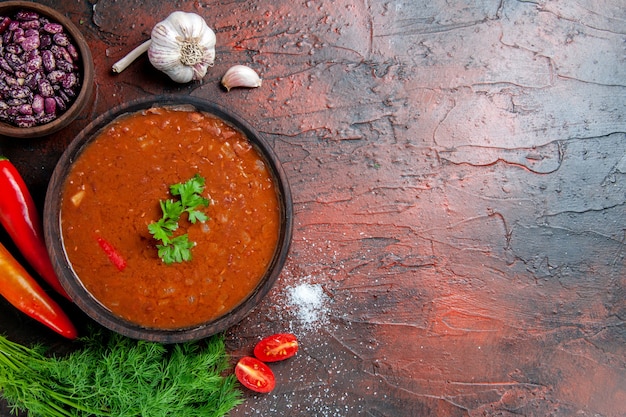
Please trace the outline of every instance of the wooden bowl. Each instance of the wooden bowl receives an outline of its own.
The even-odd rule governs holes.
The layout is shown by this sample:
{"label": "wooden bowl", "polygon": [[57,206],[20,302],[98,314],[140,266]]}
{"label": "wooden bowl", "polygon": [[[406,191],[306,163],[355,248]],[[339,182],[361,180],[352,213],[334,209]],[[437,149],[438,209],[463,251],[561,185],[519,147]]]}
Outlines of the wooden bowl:
{"label": "wooden bowl", "polygon": [[49,135],[65,127],[75,119],[85,107],[92,97],[94,78],[94,65],[90,49],[84,37],[77,27],[67,18],[53,9],[38,3],[26,1],[8,1],[0,3],[0,16],[12,17],[17,12],[21,10],[33,11],[63,26],[66,32],[72,39],[80,55],[79,69],[81,77],[81,88],[69,107],[55,119],[45,124],[28,127],[20,127],[0,121],[0,135],[18,138],[31,138]]}
{"label": "wooden bowl", "polygon": [[[251,312],[269,291],[279,275],[286,260],[291,240],[293,211],[290,189],[279,160],[262,136],[244,120],[213,103],[187,96],[179,97],[154,97],[128,103],[114,109],[99,117],[90,124],[73,140],[60,159],[54,171],[47,191],[44,210],[44,230],[46,242],[56,271],[62,284],[77,306],[98,323],[114,331],[132,338],[169,343],[200,339],[223,331],[240,321]],[[154,107],[191,106],[196,110],[216,116],[242,132],[259,155],[270,173],[278,201],[278,241],[274,249],[273,256],[259,283],[239,304],[221,316],[204,323],[186,328],[170,329],[147,328],[125,320],[114,314],[91,294],[81,282],[70,263],[65,246],[61,218],[63,192],[68,174],[81,153],[98,135],[106,126],[119,117]],[[109,274],[100,272],[106,280]]]}

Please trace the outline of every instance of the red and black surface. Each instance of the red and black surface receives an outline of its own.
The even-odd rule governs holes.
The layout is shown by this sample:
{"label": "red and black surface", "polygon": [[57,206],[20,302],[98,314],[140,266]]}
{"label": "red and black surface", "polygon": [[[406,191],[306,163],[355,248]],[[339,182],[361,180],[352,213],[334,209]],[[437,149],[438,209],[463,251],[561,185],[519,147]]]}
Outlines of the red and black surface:
{"label": "red and black surface", "polygon": [[[20,169],[40,206],[55,163],[74,136],[96,116],[114,106],[136,98],[164,93],[197,96],[218,102],[247,119],[267,137],[284,165],[294,198],[294,237],[287,265],[272,292],[250,316],[227,332],[228,347],[234,358],[250,353],[257,340],[272,333],[290,331],[299,336],[301,348],[296,357],[273,366],[278,388],[269,395],[246,394],[246,400],[231,416],[575,416],[626,416],[626,207],[626,3],[619,1],[375,1],[113,1],[46,1],[80,26],[92,49],[96,72],[95,98],[71,126],[43,139],[0,138],[0,151]],[[200,13],[217,33],[217,60],[202,83],[178,85],[152,68],[145,55],[120,75],[111,73],[112,64],[148,37],[151,27],[176,9]],[[61,352],[67,344],[0,302],[0,330],[20,342],[48,342]],[[262,88],[227,92],[219,86],[220,77],[233,64],[247,64],[262,74]],[[69,306],[79,323],[88,321]]]}

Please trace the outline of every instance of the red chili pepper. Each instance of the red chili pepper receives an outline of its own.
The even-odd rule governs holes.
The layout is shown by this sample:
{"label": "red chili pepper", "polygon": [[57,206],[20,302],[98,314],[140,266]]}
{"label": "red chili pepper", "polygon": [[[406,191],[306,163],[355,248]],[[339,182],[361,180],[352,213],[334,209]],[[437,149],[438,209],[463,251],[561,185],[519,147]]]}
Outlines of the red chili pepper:
{"label": "red chili pepper", "polygon": [[0,190],[2,190],[0,197],[0,221],[9,234],[24,257],[39,275],[56,291],[70,300],[70,298],[62,287],[54,270],[45,244],[40,217],[30,194],[23,179],[15,167],[6,157],[0,156]]}
{"label": "red chili pepper", "polygon": [[126,261],[118,251],[109,242],[104,239],[100,237],[96,237],[97,241],[99,245],[112,263],[119,271],[123,271],[126,267]]}
{"label": "red chili pepper", "polygon": [[43,289],[16,260],[2,244],[0,244],[0,294],[10,303],[19,310],[50,328],[68,339],[75,339],[78,335],[77,330],[58,304],[47,295]]}

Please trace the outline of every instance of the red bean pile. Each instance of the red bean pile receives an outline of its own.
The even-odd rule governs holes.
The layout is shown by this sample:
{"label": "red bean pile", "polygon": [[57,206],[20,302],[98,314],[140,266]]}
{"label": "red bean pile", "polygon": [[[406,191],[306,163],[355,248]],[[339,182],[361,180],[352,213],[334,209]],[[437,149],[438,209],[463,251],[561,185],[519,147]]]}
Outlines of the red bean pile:
{"label": "red bean pile", "polygon": [[45,124],[57,118],[71,105],[80,89],[79,53],[63,26],[35,12],[26,10],[17,12],[13,17],[0,16],[0,121],[20,127],[28,127]]}

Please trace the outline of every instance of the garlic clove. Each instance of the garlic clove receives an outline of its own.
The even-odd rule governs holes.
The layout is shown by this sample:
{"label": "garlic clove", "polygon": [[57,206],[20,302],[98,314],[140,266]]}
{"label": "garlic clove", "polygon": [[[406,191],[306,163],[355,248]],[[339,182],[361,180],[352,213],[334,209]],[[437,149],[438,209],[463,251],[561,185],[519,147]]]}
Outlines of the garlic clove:
{"label": "garlic clove", "polygon": [[262,86],[262,81],[258,74],[251,68],[244,65],[234,65],[226,71],[221,81],[222,84],[229,92],[231,88],[238,87],[244,87],[253,88]]}

